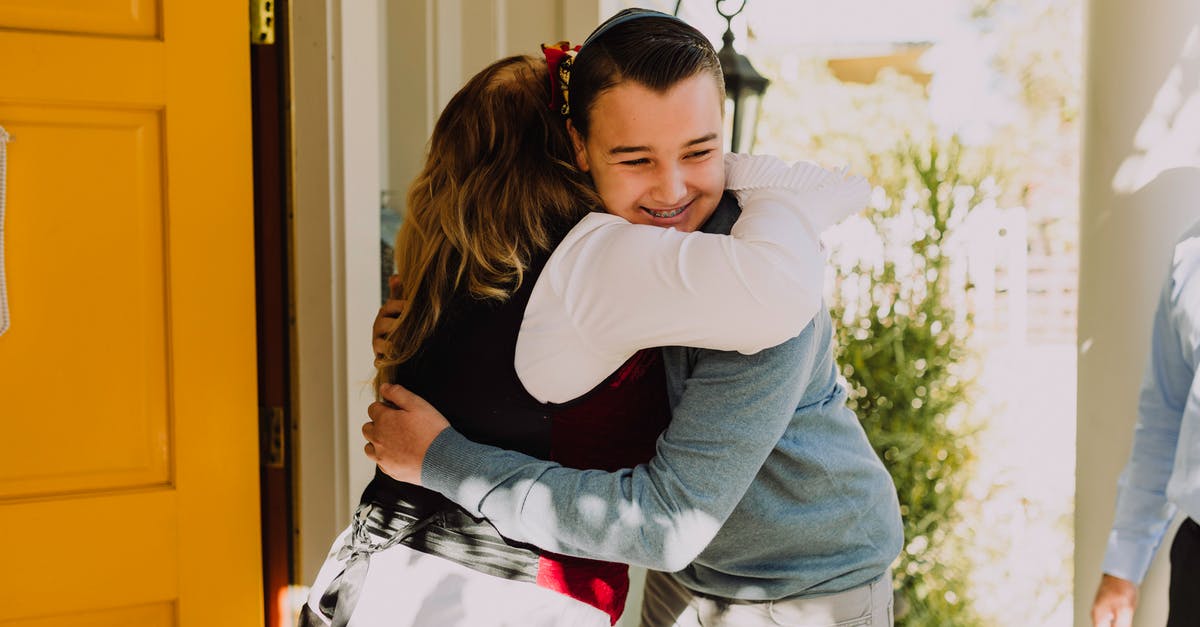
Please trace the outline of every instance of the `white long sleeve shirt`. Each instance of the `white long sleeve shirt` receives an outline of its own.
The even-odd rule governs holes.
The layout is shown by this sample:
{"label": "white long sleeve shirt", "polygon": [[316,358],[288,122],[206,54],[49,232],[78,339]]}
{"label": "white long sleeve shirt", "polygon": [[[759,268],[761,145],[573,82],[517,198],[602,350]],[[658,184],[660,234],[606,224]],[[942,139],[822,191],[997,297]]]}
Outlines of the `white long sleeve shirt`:
{"label": "white long sleeve shirt", "polygon": [[632,224],[612,214],[590,214],[572,229],[551,255],[530,296],[516,347],[515,366],[522,383],[533,396],[542,402],[564,402],[588,392],[641,348],[676,345],[754,353],[797,336],[821,307],[824,258],[818,238],[821,231],[864,207],[871,187],[860,177],[850,177],[803,162],[790,166],[771,156],[726,155],[727,188],[737,193],[743,212],[728,236]]}

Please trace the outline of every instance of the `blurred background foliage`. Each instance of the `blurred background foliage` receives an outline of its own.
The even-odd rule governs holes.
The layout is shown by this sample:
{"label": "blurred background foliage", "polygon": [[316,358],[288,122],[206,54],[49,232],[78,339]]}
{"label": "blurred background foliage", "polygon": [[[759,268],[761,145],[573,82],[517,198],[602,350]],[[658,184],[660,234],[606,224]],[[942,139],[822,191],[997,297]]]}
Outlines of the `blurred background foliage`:
{"label": "blurred background foliage", "polygon": [[896,566],[898,625],[980,625],[967,592],[971,564],[949,537],[961,537],[966,530],[958,505],[964,495],[973,461],[972,434],[962,415],[971,398],[972,378],[967,368],[973,357],[967,341],[973,323],[970,314],[962,315],[951,306],[950,240],[975,205],[977,187],[965,179],[959,168],[963,147],[954,139],[947,143],[913,144],[890,153],[892,178],[880,182],[887,201],[872,209],[868,219],[890,235],[883,258],[841,266],[835,279],[833,315],[843,323],[836,326],[841,365],[849,388],[849,406],[854,409],[896,483],[907,540]]}
{"label": "blurred background foliage", "polygon": [[[1081,5],[1075,0],[970,0],[954,4],[962,14],[960,29],[934,41],[894,41],[889,48],[895,59],[919,57],[919,64],[885,63],[867,80],[847,77],[845,58],[878,55],[878,48],[826,43],[805,48],[755,40],[752,17],[747,52],[772,83],[764,99],[754,152],[849,166],[872,179],[876,189],[869,209],[828,234],[832,262],[831,301],[851,403],[895,481],[905,521],[906,545],[895,566],[898,625],[939,627],[1002,624],[1070,625],[1070,493],[1028,496],[1000,473],[973,487],[980,440],[997,408],[984,402],[978,375],[997,339],[978,329],[967,259],[984,216],[1017,207],[1026,218],[1028,254],[1041,259],[1073,258],[1077,254],[1078,166],[1082,31]],[[1037,563],[1027,555],[1015,558],[1018,539],[1006,536],[983,513],[990,499],[1050,529],[1044,536],[1057,543]],[[1054,341],[1073,342],[1072,322],[1065,337]],[[1023,570],[1011,560],[1022,559],[1033,564]],[[1014,608],[1014,598],[1028,599]]]}

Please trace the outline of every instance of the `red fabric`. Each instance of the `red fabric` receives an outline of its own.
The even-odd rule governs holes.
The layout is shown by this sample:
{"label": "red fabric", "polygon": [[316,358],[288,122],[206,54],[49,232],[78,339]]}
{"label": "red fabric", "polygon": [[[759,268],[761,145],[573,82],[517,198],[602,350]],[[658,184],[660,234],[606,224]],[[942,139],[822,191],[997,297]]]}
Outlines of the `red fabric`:
{"label": "red fabric", "polygon": [[551,92],[551,99],[547,106],[552,109],[560,109],[564,103],[562,88],[560,84],[560,72],[559,67],[564,60],[571,57],[580,50],[580,46],[571,47],[569,42],[561,41],[554,44],[540,44],[547,63]]}
{"label": "red fabric", "polygon": [[665,372],[659,348],[641,350],[630,358],[605,382],[580,402],[552,414],[550,459],[570,468],[614,471],[647,462],[654,456],[657,439],[670,420],[670,407],[666,392]]}
{"label": "red fabric", "polygon": [[565,595],[595,607],[610,615],[610,624],[615,625],[623,612],[629,587],[628,565],[546,553],[540,557],[536,585]]}
{"label": "red fabric", "polygon": [[[655,454],[655,442],[670,420],[670,409],[666,391],[665,372],[660,348],[640,350],[603,383],[576,404],[561,409],[552,414],[550,459],[572,468],[614,471],[647,462]],[[614,625],[623,611],[629,586],[628,567],[622,564],[545,553],[539,560],[537,584],[606,611]]]}

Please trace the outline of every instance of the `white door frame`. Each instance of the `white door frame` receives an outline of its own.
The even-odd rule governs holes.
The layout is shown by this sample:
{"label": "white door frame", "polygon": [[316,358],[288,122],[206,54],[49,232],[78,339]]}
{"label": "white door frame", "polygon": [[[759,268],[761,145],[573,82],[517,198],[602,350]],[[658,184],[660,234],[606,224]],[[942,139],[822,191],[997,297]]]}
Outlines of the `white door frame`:
{"label": "white door frame", "polygon": [[379,244],[380,160],[379,4],[378,0],[298,0],[292,7],[292,245],[294,318],[294,403],[297,428],[295,514],[299,532],[297,572],[302,581],[311,581],[337,532],[345,526],[373,467],[361,453],[359,429],[372,398],[370,382],[375,372],[368,334],[379,303]]}

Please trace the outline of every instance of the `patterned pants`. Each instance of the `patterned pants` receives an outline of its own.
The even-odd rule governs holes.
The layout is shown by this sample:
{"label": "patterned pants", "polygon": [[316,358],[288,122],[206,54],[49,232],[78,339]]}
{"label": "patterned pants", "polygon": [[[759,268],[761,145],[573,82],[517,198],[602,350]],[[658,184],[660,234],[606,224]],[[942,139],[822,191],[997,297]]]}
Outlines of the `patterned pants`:
{"label": "patterned pants", "polygon": [[[599,609],[528,582],[510,580],[473,570],[449,560],[418,551],[402,544],[396,544],[366,555],[345,549],[355,546],[353,525],[336,540],[312,587],[310,596],[302,613],[301,627],[327,627],[337,622],[353,627],[609,627],[609,616]],[[321,611],[322,599],[338,576],[359,568],[365,569],[355,587],[353,609],[344,616],[334,610],[335,621]]]}

